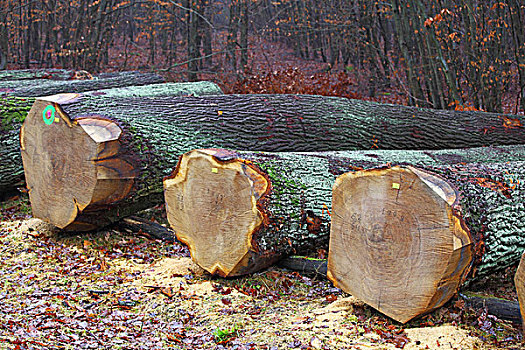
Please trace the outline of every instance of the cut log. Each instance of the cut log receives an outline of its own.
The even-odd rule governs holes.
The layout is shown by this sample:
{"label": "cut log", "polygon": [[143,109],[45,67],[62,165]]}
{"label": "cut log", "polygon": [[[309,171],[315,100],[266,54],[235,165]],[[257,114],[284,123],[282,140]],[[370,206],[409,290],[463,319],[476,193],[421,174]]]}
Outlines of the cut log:
{"label": "cut log", "polygon": [[[23,167],[20,153],[19,138],[20,125],[25,119],[36,98],[24,98],[7,96],[9,97],[0,97],[0,191],[5,191],[15,186],[20,185],[23,177]],[[173,96],[183,96],[190,95],[197,96],[210,94],[217,95],[223,93],[216,84],[209,82],[204,81],[192,83],[177,83],[155,84],[140,86],[126,86],[89,92],[78,91],[83,93],[83,97],[95,98],[98,102],[103,95],[104,103],[108,103],[109,99],[121,97],[133,97],[137,98],[146,97]],[[84,89],[90,86],[85,84]]]}
{"label": "cut log", "polygon": [[521,256],[521,260],[517,270],[514,277],[514,281],[518,297],[523,328],[523,332],[525,333],[525,253]]}
{"label": "cut log", "polygon": [[[196,139],[192,148],[212,147],[224,147],[243,150],[266,151],[313,152],[326,151],[373,149],[439,149],[521,144],[525,143],[525,116],[507,116],[487,113],[434,110],[384,104],[333,97],[302,95],[223,95],[179,98],[141,98],[113,99],[106,105],[92,105],[87,100],[68,105],[63,108],[73,118],[79,114],[98,114],[116,119],[120,122],[134,123],[138,129],[143,128],[146,138],[152,118],[136,111],[145,109],[155,114],[155,123],[160,124],[177,122],[177,128],[168,136],[175,136],[177,131],[186,140],[188,132]],[[224,137],[224,133],[230,138],[229,145],[213,144]],[[209,144],[202,144],[203,139]],[[182,147],[186,151],[190,149]]]}
{"label": "cut log", "polygon": [[[235,152],[211,149],[191,151],[183,155],[174,173],[164,180],[166,205],[168,220],[180,240],[189,246],[194,261],[210,273],[229,277],[254,272],[270,264],[280,257],[292,253],[302,253],[320,248],[328,249],[329,226],[333,183],[338,175],[355,168],[391,162],[416,164],[426,166],[446,163],[489,162],[524,159],[524,146],[513,146],[462,150],[428,151],[369,151],[310,153],[289,153]],[[466,257],[467,265],[471,261]]]}
{"label": "cut log", "polygon": [[92,79],[92,75],[84,71],[76,71],[72,70],[58,69],[49,68],[47,69],[34,69],[12,70],[0,70],[0,81],[13,80],[29,80],[40,79],[63,80],[69,80],[78,78],[85,79]]}
{"label": "cut log", "polygon": [[132,72],[134,74],[120,74],[116,76],[110,76],[106,78],[99,78],[83,80],[71,80],[61,81],[46,79],[22,80],[0,81],[0,95],[16,96],[23,97],[31,97],[44,96],[67,92],[79,92],[104,89],[122,87],[122,86],[143,85],[161,83],[165,82],[165,79],[158,75],[151,73]]}
{"label": "cut log", "polygon": [[524,187],[525,163],[522,156],[515,161],[500,163],[478,163],[445,165],[381,167],[346,173],[338,177],[334,186],[332,204],[333,212],[328,263],[328,277],[340,288],[394,319],[403,323],[439,307],[451,298],[472,267],[472,280],[505,268],[516,262],[525,247],[525,228]]}

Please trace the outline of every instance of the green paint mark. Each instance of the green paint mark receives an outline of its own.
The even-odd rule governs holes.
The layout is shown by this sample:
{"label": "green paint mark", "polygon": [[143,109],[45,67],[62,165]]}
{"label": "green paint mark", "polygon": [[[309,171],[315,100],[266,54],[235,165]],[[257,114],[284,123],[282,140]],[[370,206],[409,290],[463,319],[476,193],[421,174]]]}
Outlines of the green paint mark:
{"label": "green paint mark", "polygon": [[51,125],[55,120],[55,109],[53,106],[49,105],[43,111],[43,121],[46,123],[44,124]]}

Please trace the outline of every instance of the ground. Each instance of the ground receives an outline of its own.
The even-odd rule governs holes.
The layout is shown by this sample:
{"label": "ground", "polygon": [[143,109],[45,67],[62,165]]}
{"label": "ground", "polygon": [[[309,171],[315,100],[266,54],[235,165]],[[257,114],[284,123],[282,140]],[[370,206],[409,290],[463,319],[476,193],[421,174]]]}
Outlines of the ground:
{"label": "ground", "polygon": [[[469,310],[456,298],[445,307],[406,325],[396,323],[336,288],[323,277],[306,276],[276,267],[247,277],[227,280],[210,276],[192,262],[187,249],[181,245],[154,240],[140,232],[126,233],[114,227],[94,233],[80,234],[64,233],[37,219],[31,218],[26,195],[22,194],[0,203],[0,349],[11,349],[308,349],[518,349],[523,347],[519,325],[498,320],[480,310]],[[511,272],[497,276],[496,283],[471,286],[468,290],[495,294],[511,299],[515,298],[510,276]],[[162,210],[141,213],[150,219],[163,220]]]}

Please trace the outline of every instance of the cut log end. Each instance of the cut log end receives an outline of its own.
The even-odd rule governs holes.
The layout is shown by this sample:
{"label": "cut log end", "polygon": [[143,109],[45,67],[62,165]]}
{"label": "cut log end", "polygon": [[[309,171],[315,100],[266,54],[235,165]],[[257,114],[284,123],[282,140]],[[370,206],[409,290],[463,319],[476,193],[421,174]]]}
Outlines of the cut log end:
{"label": "cut log end", "polygon": [[261,261],[257,261],[257,254],[252,246],[252,236],[263,222],[263,216],[258,209],[257,202],[268,186],[267,180],[247,163],[221,150],[194,150],[183,155],[174,174],[164,180],[165,197],[168,220],[180,240],[189,246],[193,260],[210,273],[228,277],[249,273],[256,266],[260,267]]}
{"label": "cut log end", "polygon": [[[49,222],[60,228],[68,230],[85,231],[97,228],[99,224],[87,222],[82,219],[82,212],[94,212],[104,206],[126,197],[132,189],[136,174],[133,166],[119,157],[119,142],[120,128],[112,122],[98,117],[70,120],[57,103],[49,100],[38,99],[29,113],[21,132],[22,159],[32,208],[34,216]],[[71,147],[62,147],[67,144]]]}
{"label": "cut log end", "polygon": [[520,263],[514,277],[514,281],[520,307],[521,319],[522,321],[523,331],[525,334],[525,252],[522,256]]}
{"label": "cut log end", "polygon": [[328,264],[328,277],[340,288],[361,299],[374,308],[400,322],[404,323],[415,317],[438,308],[451,298],[468,271],[473,255],[471,236],[456,215],[452,205],[455,201],[455,191],[441,178],[414,168],[397,167],[374,169],[343,174],[336,181],[333,192],[331,237]]}

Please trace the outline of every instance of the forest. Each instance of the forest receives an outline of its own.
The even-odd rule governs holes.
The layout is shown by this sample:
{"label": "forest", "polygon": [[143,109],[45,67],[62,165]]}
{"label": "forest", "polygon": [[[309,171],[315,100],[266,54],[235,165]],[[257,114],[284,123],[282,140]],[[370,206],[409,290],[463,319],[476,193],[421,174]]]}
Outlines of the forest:
{"label": "forest", "polygon": [[469,350],[524,349],[525,343],[525,2],[521,0],[45,0],[0,0],[0,349],[233,349],[237,350],[320,349],[460,349]]}
{"label": "forest", "polygon": [[190,0],[178,1],[80,0],[18,1],[2,0],[0,14],[0,68],[56,67],[82,69],[93,72],[131,68],[161,72],[173,80],[213,80],[232,93],[312,93],[378,100],[441,109],[468,109],[517,114],[525,109],[525,15],[521,0],[488,1],[446,0],[371,1],[254,0]]}

